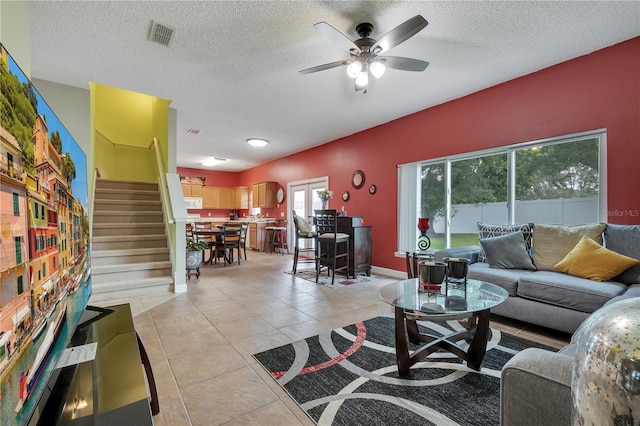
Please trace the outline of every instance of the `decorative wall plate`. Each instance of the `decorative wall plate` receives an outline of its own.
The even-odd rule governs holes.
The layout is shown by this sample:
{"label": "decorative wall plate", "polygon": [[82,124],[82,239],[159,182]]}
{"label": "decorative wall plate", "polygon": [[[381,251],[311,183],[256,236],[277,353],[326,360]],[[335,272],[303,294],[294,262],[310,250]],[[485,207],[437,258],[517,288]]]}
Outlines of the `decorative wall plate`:
{"label": "decorative wall plate", "polygon": [[347,201],[349,200],[350,196],[349,191],[347,191],[345,190],[342,194],[342,200],[346,202]]}
{"label": "decorative wall plate", "polygon": [[376,193],[377,189],[376,185],[374,185],[372,184],[369,188],[369,193],[373,195],[374,194]]}
{"label": "decorative wall plate", "polygon": [[359,189],[362,188],[365,182],[365,175],[363,171],[361,170],[355,170],[352,175],[351,181],[352,185],[355,189]]}
{"label": "decorative wall plate", "polygon": [[279,187],[276,193],[276,200],[278,204],[282,204],[283,200],[284,202],[284,198],[285,192],[284,194],[284,189],[281,187],[280,189]]}

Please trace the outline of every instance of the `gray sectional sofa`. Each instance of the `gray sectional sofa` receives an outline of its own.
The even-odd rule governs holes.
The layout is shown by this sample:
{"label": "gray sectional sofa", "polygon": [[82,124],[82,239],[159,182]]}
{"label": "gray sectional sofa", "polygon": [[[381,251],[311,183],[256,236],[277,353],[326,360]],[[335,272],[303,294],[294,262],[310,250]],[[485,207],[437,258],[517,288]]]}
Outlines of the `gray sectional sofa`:
{"label": "gray sectional sofa", "polygon": [[[435,255],[436,261],[448,257],[462,257],[470,260],[468,278],[481,280],[501,286],[509,293],[509,298],[496,308],[492,309],[492,313],[572,334],[590,314],[611,300],[633,294],[640,296],[640,264],[633,265],[615,276],[602,281],[577,276],[597,265],[600,254],[580,253],[583,257],[583,263],[573,262],[571,273],[560,272],[554,266],[578,249],[578,243],[582,243],[582,235],[588,235],[591,240],[606,247],[607,255],[616,254],[640,261],[640,225],[591,224],[574,227],[538,224],[510,225],[494,225],[478,224],[481,245],[456,248],[438,251]],[[507,244],[495,245],[503,239],[513,239],[515,233],[522,234],[522,243],[517,247]],[[601,263],[603,270],[616,263],[609,258],[604,258]],[[486,256],[490,251],[494,257],[493,265]],[[503,268],[514,261],[515,255],[515,268]],[[494,259],[502,254],[507,255],[507,259]],[[528,255],[532,262],[522,259]]]}

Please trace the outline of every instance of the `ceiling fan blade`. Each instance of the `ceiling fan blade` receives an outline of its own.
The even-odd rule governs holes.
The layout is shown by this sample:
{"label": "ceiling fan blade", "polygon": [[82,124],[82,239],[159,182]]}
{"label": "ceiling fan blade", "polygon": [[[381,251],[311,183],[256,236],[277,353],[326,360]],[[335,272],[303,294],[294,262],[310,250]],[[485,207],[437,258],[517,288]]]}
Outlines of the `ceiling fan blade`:
{"label": "ceiling fan blade", "polygon": [[428,22],[420,15],[416,15],[415,17],[411,18],[393,29],[383,36],[375,45],[371,47],[370,51],[376,53],[383,53],[405,41],[420,31],[428,25]]}
{"label": "ceiling fan blade", "polygon": [[355,49],[356,53],[361,53],[361,49],[351,40],[345,35],[341,32],[336,29],[332,26],[325,22],[320,22],[313,25],[320,32],[328,39],[333,42],[337,44],[345,50],[350,52]]}
{"label": "ceiling fan blade", "polygon": [[338,61],[321,65],[298,71],[302,74],[308,74],[325,70],[338,67],[350,64],[353,60],[342,60]]}
{"label": "ceiling fan blade", "polygon": [[411,58],[390,56],[382,56],[376,58],[376,61],[382,63],[389,68],[407,71],[413,71],[420,72],[425,70],[429,64],[429,62]]}

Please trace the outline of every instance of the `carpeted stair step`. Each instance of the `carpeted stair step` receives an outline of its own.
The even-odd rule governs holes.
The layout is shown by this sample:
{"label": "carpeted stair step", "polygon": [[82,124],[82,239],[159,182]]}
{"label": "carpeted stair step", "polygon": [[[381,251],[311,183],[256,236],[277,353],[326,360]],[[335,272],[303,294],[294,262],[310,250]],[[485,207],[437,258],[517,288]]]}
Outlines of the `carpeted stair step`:
{"label": "carpeted stair step", "polygon": [[99,211],[160,211],[162,207],[160,200],[137,200],[133,203],[131,200],[111,199],[105,199],[94,200],[94,211],[98,212]]}
{"label": "carpeted stair step", "polygon": [[115,281],[104,283],[96,283],[92,278],[92,293],[89,303],[97,303],[116,300],[123,300],[127,298],[170,293],[173,289],[173,280],[169,277],[153,277],[155,278],[138,279]]}
{"label": "carpeted stair step", "polygon": [[99,211],[95,210],[93,214],[94,223],[116,223],[120,224],[133,223],[144,223],[163,222],[164,218],[162,210],[152,211],[120,211],[116,210],[108,211]]}
{"label": "carpeted stair step", "polygon": [[125,263],[145,263],[152,262],[169,261],[169,249],[166,247],[159,247],[155,248],[147,248],[125,249],[92,251],[92,267],[100,266],[119,265]]}
{"label": "carpeted stair step", "polygon": [[114,265],[92,266],[92,283],[99,284],[113,282],[144,279],[147,278],[156,278],[165,276],[172,277],[172,264],[168,261],[161,261],[159,262],[127,263]]}
{"label": "carpeted stair step", "polygon": [[167,246],[166,235],[162,234],[155,234],[151,235],[146,235],[142,236],[138,235],[121,235],[94,237],[92,240],[92,251],[115,250],[126,250],[140,248],[154,248],[165,247]]}
{"label": "carpeted stair step", "polygon": [[128,223],[124,224],[104,223],[94,223],[93,228],[93,237],[112,236],[116,236],[147,235],[145,236],[154,235],[165,235],[165,227],[164,223],[155,222],[157,223]]}

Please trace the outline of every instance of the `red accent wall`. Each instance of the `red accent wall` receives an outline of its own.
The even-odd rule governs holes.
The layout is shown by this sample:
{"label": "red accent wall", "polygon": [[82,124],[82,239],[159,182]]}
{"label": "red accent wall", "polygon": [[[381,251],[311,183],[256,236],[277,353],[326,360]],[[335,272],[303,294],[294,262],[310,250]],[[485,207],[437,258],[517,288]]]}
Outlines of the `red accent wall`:
{"label": "red accent wall", "polygon": [[[405,163],[603,128],[607,129],[607,163],[608,221],[621,224],[640,224],[640,102],[640,36],[630,40],[464,97],[399,119],[303,152],[268,163],[240,173],[240,185],[246,185],[263,180],[274,180],[286,188],[286,183],[328,175],[331,189],[336,193],[329,206],[339,209],[343,204],[350,215],[363,215],[366,224],[372,225],[372,265],[404,271],[404,260],[394,256],[397,244],[397,165]],[[366,183],[362,189],[354,190],[350,184],[351,173],[360,168],[366,173]],[[344,204],[339,196],[345,188],[351,192],[351,199]],[[377,193],[371,196],[367,190],[370,184],[377,184]]]}

